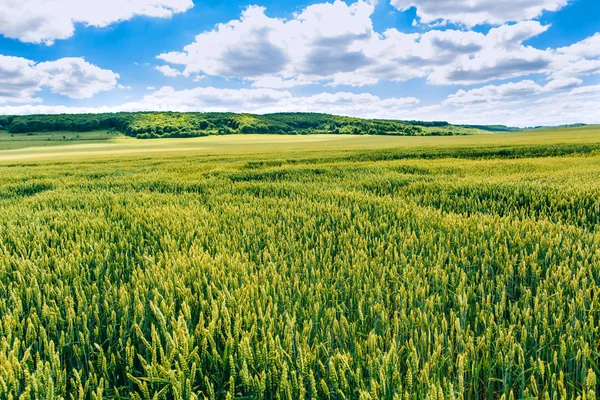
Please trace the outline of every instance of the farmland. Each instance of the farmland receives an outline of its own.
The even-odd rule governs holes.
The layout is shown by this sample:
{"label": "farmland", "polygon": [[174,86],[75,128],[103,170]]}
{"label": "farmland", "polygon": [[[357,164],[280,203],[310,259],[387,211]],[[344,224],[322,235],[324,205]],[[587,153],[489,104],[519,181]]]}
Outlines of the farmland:
{"label": "farmland", "polygon": [[139,140],[110,131],[23,135],[0,132],[0,398],[147,399],[467,399],[596,398],[600,368],[600,126],[456,136],[322,135],[229,135],[182,139]]}

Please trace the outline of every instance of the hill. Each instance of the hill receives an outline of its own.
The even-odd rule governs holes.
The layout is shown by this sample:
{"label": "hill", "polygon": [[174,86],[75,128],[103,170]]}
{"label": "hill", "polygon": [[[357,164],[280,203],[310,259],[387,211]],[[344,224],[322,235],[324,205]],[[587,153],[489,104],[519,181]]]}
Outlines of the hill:
{"label": "hill", "polygon": [[157,138],[195,137],[213,135],[240,134],[265,134],[269,133],[284,134],[360,134],[414,136],[447,136],[489,133],[491,131],[502,131],[501,128],[492,129],[481,126],[457,126],[441,121],[409,121],[356,118],[314,113],[285,113],[261,115],[226,113],[138,112],[135,113],[38,115],[0,117],[0,128],[14,134],[45,132],[87,132],[99,130],[113,129],[129,136],[144,139]]}

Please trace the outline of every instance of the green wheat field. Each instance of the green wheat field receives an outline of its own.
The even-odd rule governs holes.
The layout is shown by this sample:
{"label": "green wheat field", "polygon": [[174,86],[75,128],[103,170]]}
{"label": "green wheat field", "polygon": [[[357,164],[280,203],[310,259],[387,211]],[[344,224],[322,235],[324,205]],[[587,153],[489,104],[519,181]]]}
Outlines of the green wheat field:
{"label": "green wheat field", "polygon": [[140,140],[109,131],[15,135],[0,131],[0,399],[433,399],[596,399],[600,375],[600,126],[463,136],[237,135],[176,139]]}

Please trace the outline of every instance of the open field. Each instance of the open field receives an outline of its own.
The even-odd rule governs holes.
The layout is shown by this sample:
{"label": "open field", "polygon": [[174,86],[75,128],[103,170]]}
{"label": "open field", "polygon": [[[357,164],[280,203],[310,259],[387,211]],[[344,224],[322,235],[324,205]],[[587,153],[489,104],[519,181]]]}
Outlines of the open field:
{"label": "open field", "polygon": [[45,147],[37,140],[0,151],[0,398],[219,399],[544,399],[597,398],[600,352],[600,127],[573,128],[454,137],[409,137],[326,135],[297,136],[239,135],[183,139],[139,140],[121,137],[92,142],[80,139]]}
{"label": "open field", "polygon": [[[19,135],[16,141],[9,134],[0,132],[0,150],[12,150],[0,152],[0,161],[42,160],[78,157],[82,156],[86,158],[154,154],[186,154],[195,153],[208,154],[270,153],[284,151],[317,152],[338,151],[354,152],[364,150],[400,149],[408,153],[430,153],[435,155],[437,151],[450,151],[450,157],[453,149],[479,149],[486,152],[525,148],[544,148],[563,145],[570,146],[584,145],[592,149],[600,145],[600,126],[587,126],[574,128],[539,130],[482,135],[437,137],[427,136],[381,136],[359,135],[272,135],[258,134],[215,136],[196,138],[139,140],[104,131],[77,134],[72,133],[69,141],[61,141],[63,134],[52,134]],[[48,135],[59,139],[48,142]]]}
{"label": "open field", "polygon": [[0,130],[0,151],[7,150],[14,150],[35,147],[64,146],[75,143],[100,143],[112,140],[124,136],[114,131],[99,131],[82,133],[72,132],[55,132],[28,134],[12,134],[6,131]]}

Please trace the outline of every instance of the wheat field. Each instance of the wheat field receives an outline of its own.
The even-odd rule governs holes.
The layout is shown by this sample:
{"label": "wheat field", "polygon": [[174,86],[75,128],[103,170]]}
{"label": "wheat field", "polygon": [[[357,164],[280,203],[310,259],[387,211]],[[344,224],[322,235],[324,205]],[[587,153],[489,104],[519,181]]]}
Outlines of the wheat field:
{"label": "wheat field", "polygon": [[443,138],[307,137],[241,136],[143,142],[118,137],[90,144],[80,142],[0,151],[0,398],[7,399],[485,399],[595,399],[598,388],[600,332],[600,129],[594,128]]}

